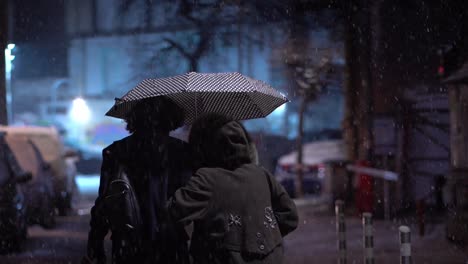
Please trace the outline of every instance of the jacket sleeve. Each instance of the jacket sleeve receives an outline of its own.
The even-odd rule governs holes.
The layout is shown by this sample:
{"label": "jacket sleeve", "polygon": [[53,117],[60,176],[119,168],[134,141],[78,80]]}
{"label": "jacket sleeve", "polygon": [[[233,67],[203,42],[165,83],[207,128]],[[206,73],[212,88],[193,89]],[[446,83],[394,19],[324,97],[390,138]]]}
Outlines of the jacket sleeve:
{"label": "jacket sleeve", "polygon": [[168,206],[169,213],[173,221],[175,221],[187,224],[195,220],[201,219],[208,211],[211,203],[212,191],[212,185],[207,178],[195,173],[188,181],[185,186],[177,190],[173,196],[169,199]]}
{"label": "jacket sleeve", "polygon": [[270,183],[272,200],[272,208],[275,214],[281,234],[283,237],[296,229],[298,224],[298,216],[297,209],[293,201],[289,196],[282,185],[278,183],[274,177],[269,173],[267,172]]}
{"label": "jacket sleeve", "polygon": [[104,208],[104,199],[106,191],[108,186],[109,180],[112,174],[115,167],[113,163],[115,162],[112,158],[108,149],[103,149],[103,160],[101,168],[100,184],[99,189],[98,196],[93,207],[92,207],[91,211],[90,230],[88,236],[87,254],[90,259],[96,260],[100,263],[105,263],[104,239],[108,232],[109,228],[108,222],[105,215]]}

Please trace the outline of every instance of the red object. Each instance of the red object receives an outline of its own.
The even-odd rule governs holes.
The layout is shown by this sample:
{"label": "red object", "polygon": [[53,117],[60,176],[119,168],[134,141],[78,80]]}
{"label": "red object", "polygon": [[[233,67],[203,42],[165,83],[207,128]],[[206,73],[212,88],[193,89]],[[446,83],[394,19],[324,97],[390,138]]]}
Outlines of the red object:
{"label": "red object", "polygon": [[443,66],[439,66],[438,69],[438,74],[440,75],[444,75],[445,71],[444,67]]}
{"label": "red object", "polygon": [[[358,180],[357,188],[356,203],[356,207],[360,215],[364,212],[368,212],[373,213],[374,195],[373,184],[373,180],[372,176],[362,173],[357,174]],[[365,160],[357,161],[357,166],[364,167],[370,167],[370,162]]]}

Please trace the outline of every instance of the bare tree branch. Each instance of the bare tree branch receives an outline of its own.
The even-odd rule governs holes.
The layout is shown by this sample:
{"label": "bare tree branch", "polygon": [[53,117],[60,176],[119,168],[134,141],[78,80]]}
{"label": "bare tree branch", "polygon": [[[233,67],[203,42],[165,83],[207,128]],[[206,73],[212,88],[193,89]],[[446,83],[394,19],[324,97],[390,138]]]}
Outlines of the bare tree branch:
{"label": "bare tree branch", "polygon": [[[195,18],[193,15],[194,9],[194,2],[192,1],[184,0],[180,0],[180,2],[179,7],[177,12],[178,14],[199,27],[202,27],[203,25],[203,20]],[[200,7],[199,4],[198,7]]]}
{"label": "bare tree branch", "polygon": [[199,59],[200,59],[208,49],[209,47],[209,45],[213,37],[213,32],[210,30],[202,30],[199,32],[200,40],[196,48],[192,54],[192,57],[198,60]]}
{"label": "bare tree branch", "polygon": [[170,44],[170,47],[175,49],[183,56],[187,59],[189,60],[193,58],[192,54],[188,53],[182,45],[178,43],[173,40],[168,38],[164,38],[164,42],[165,41]]}

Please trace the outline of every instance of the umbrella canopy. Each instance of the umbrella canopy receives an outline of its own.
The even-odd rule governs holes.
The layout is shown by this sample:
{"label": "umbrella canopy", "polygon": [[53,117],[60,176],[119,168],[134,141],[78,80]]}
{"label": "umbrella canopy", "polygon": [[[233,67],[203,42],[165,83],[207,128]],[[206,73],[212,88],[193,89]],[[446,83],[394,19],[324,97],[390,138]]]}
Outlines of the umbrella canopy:
{"label": "umbrella canopy", "polygon": [[120,118],[125,118],[135,105],[142,99],[160,96],[165,96],[171,99],[185,111],[185,124],[191,124],[199,115],[207,113],[215,113],[228,115],[237,120],[251,119],[265,117],[278,107],[288,101],[285,96],[264,82],[248,77],[236,72],[228,73],[202,73],[191,72],[184,74],[171,77],[152,79],[145,79],[121,98],[117,99],[114,105],[105,115]]}

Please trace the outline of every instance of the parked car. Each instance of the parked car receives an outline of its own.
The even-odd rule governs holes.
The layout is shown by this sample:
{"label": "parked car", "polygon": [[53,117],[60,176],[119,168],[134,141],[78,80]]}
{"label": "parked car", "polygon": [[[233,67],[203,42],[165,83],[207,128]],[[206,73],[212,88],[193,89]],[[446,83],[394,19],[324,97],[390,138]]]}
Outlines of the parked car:
{"label": "parked car", "polygon": [[[321,191],[322,187],[322,180],[324,176],[324,165],[320,164],[318,165],[304,166],[303,175],[303,189],[305,195],[319,195]],[[295,183],[297,179],[297,166],[293,165],[279,165],[278,163],[275,173],[276,179],[280,182],[291,197],[295,197]]]}
{"label": "parked car", "polygon": [[78,149],[79,160],[76,164],[77,170],[80,174],[87,175],[91,175],[100,174],[101,167],[102,163],[102,151],[101,149],[97,150],[93,149],[81,148],[82,149]]}
{"label": "parked car", "polygon": [[46,228],[51,228],[55,226],[55,219],[56,213],[54,201],[55,197],[53,186],[53,173],[50,164],[45,161],[38,147],[27,137],[11,136],[7,133],[6,140],[23,170],[30,171],[32,174],[32,180],[22,185],[24,191],[25,203],[28,209],[27,212],[28,224],[39,224]]}
{"label": "parked car", "polygon": [[[333,161],[341,161],[346,159],[343,140],[328,140],[326,141],[312,142],[303,145],[303,190],[305,195],[320,195],[324,187],[324,181],[327,174],[326,171],[326,163]],[[297,150],[280,157],[276,166],[275,173],[274,172],[276,179],[280,182],[291,197],[295,197],[295,182],[297,179],[297,171],[298,167],[297,162]]]}
{"label": "parked car", "polygon": [[65,215],[72,206],[72,199],[77,190],[75,181],[76,171],[76,167],[75,163],[77,159],[73,158],[74,152],[65,147],[57,130],[53,127],[46,127],[24,126],[18,127],[0,126],[0,131],[4,131],[8,133],[7,138],[21,138],[31,140],[38,149],[45,162],[50,166],[52,177],[52,183],[54,194],[53,204],[58,210],[60,215]]}
{"label": "parked car", "polygon": [[25,203],[23,191],[20,185],[32,179],[32,176],[30,172],[23,171],[19,165],[11,150],[4,140],[4,136],[2,133],[0,136],[0,254],[8,253],[20,249],[22,242],[26,239],[27,233],[27,207]]}
{"label": "parked car", "polygon": [[102,150],[104,147],[100,145],[90,144],[79,144],[76,142],[68,141],[63,142],[67,148],[74,149],[77,155],[75,165],[77,173],[81,176],[93,175],[100,174],[101,167],[102,161]]}

